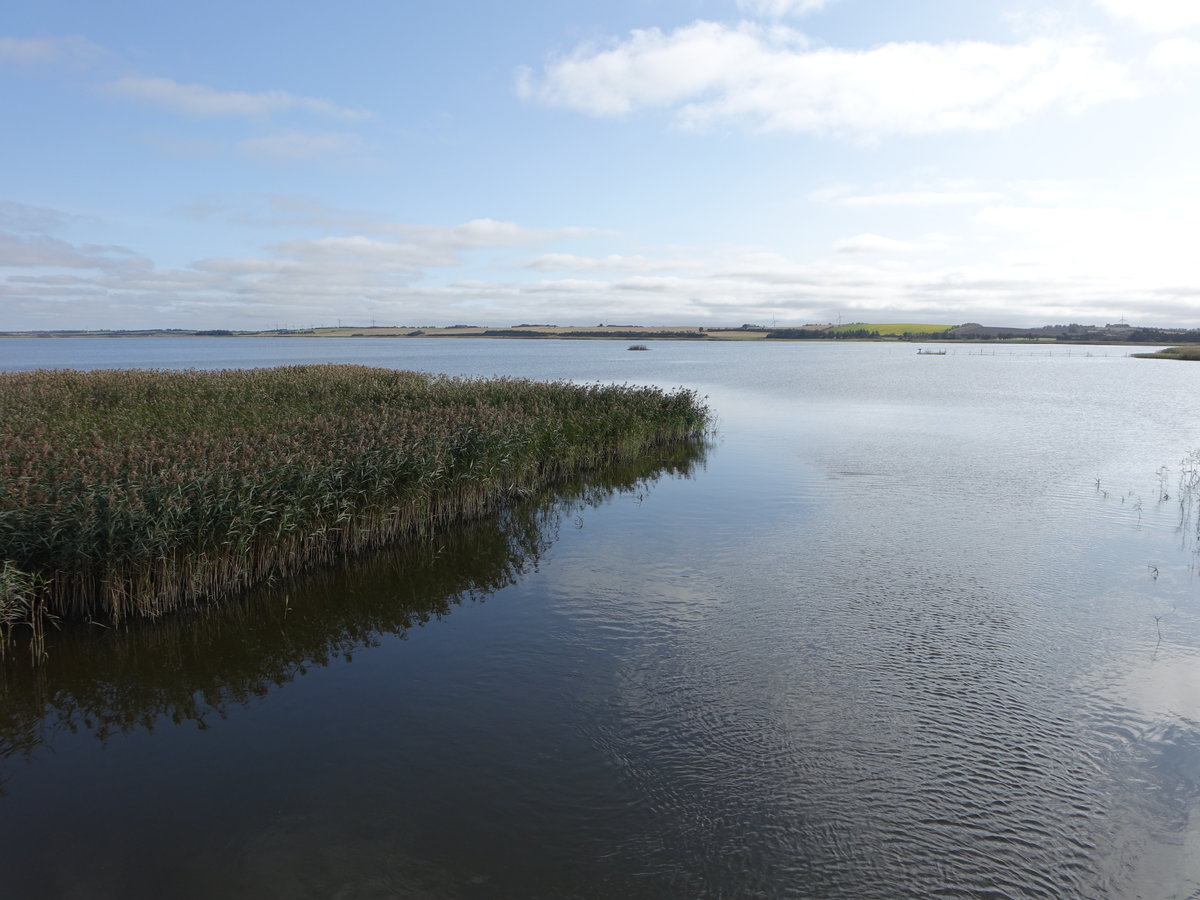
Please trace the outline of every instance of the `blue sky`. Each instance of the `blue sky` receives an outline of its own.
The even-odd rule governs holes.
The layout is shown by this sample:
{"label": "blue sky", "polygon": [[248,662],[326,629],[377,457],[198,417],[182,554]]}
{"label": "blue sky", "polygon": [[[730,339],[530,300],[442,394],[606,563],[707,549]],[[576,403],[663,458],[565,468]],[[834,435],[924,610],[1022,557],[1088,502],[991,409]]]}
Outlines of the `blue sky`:
{"label": "blue sky", "polygon": [[654,0],[467,2],[161,2],[17,0],[0,15],[0,328],[305,327],[315,324],[740,324],[747,322],[901,321],[1035,325],[1071,321],[1200,326],[1200,4],[1192,0]]}

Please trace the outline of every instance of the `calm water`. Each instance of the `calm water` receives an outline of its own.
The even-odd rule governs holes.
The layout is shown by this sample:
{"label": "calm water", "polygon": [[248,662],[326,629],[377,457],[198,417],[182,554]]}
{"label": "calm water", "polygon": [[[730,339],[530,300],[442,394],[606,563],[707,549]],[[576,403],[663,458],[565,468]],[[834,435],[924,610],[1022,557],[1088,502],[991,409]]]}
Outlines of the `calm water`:
{"label": "calm water", "polygon": [[556,502],[276,589],[214,613],[130,631],[58,635],[43,671],[7,671],[0,708],[0,858],[8,897],[575,898],[1200,897],[1200,617],[1195,509],[1179,500],[1180,461],[1200,446],[1194,403],[1200,366],[1125,358],[1123,348],[957,347],[941,358],[886,344],[770,345],[655,343],[643,354],[609,342],[103,339],[0,341],[0,367],[225,367],[336,360],[453,373],[686,385],[707,393],[721,423],[714,445],[566,488]]}

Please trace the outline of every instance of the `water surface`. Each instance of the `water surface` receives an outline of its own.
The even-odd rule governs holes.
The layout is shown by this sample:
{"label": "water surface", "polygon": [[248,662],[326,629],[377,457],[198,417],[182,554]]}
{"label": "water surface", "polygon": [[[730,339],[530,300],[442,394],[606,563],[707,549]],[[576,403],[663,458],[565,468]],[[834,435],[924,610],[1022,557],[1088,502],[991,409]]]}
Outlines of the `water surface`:
{"label": "water surface", "polygon": [[651,353],[630,353],[617,341],[182,339],[0,340],[0,367],[222,367],[336,360],[442,372],[686,385],[707,394],[721,424],[714,448],[690,459],[658,459],[546,506],[265,592],[223,611],[114,634],[62,633],[43,672],[5,674],[0,853],[15,896],[74,897],[1193,897],[1200,889],[1200,722],[1195,511],[1179,495],[1180,461],[1200,445],[1200,425],[1190,408],[1200,367],[1127,358],[1125,348],[955,347],[943,358],[888,344],[762,345],[650,342]]}

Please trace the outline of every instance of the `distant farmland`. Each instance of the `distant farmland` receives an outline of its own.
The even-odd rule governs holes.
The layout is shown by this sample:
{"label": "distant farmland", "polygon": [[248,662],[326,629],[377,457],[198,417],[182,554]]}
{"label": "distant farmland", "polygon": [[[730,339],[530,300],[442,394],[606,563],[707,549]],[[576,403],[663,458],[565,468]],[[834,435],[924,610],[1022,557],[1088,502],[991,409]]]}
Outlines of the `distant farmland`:
{"label": "distant farmland", "polygon": [[922,334],[939,333],[955,326],[951,324],[895,323],[854,323],[830,327],[828,333],[848,332],[862,330],[878,332],[879,336],[900,335],[907,333]]}

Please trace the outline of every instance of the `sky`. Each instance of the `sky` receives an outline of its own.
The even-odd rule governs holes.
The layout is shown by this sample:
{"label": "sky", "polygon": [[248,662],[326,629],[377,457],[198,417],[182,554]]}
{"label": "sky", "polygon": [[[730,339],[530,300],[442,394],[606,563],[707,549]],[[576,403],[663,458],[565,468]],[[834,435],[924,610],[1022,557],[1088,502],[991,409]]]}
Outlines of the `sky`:
{"label": "sky", "polygon": [[205,0],[9,0],[0,11],[0,330],[131,328],[305,328],[317,325],[721,325],[841,322],[1200,325],[1200,3],[1195,0],[654,0],[372,0]]}

